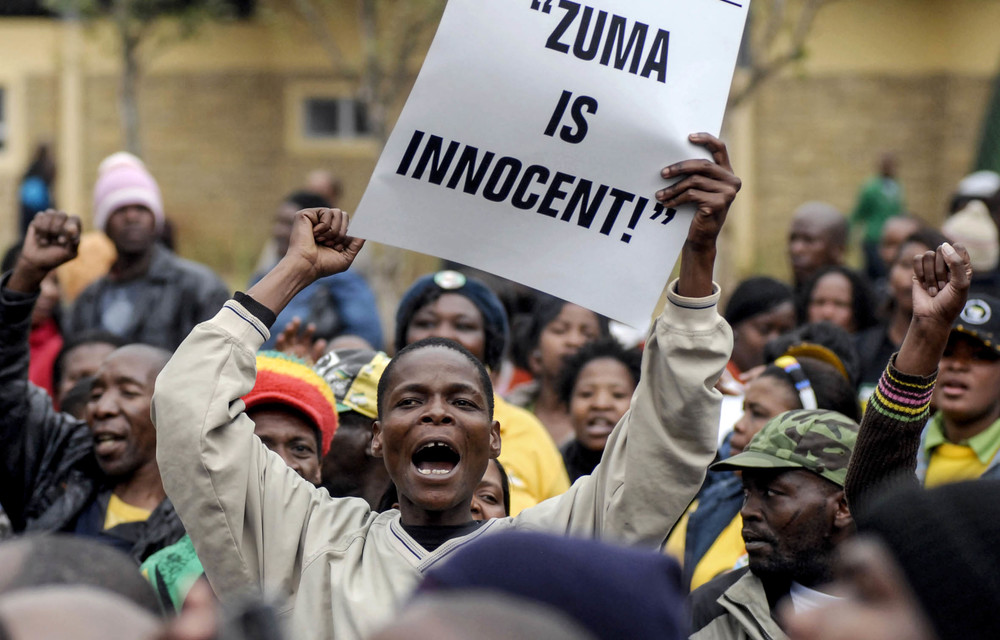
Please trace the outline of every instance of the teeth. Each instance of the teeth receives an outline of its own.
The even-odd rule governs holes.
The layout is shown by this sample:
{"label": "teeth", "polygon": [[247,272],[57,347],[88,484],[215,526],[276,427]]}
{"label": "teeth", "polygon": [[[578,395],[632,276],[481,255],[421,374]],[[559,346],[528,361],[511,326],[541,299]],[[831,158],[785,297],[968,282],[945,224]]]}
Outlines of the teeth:
{"label": "teeth", "polygon": [[427,469],[417,469],[420,474],[425,475],[446,475],[451,472],[449,470]]}
{"label": "teeth", "polygon": [[451,449],[447,444],[440,442],[432,442],[425,445],[420,449],[422,450],[435,447],[441,447]]}

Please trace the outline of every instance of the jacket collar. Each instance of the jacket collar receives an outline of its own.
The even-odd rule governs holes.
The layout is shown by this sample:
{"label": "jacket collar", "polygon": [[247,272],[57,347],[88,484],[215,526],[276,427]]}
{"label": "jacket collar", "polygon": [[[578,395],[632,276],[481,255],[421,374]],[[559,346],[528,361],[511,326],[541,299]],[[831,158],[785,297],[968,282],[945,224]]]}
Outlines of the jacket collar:
{"label": "jacket collar", "polygon": [[787,636],[774,619],[772,613],[777,602],[788,593],[787,586],[773,585],[766,587],[761,579],[748,570],[744,575],[720,596],[718,603],[739,622],[751,640],[787,640]]}

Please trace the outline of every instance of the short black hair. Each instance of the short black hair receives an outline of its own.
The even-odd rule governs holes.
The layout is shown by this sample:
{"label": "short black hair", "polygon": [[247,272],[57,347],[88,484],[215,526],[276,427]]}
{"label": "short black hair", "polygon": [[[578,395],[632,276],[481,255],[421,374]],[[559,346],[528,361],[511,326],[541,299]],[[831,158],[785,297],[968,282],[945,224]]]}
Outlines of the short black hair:
{"label": "short black hair", "polygon": [[390,361],[380,377],[377,388],[377,406],[380,419],[384,416],[383,410],[389,382],[397,363],[408,354],[421,349],[436,347],[451,349],[461,354],[475,366],[485,395],[488,408],[489,419],[493,421],[494,411],[494,395],[492,382],[485,366],[479,359],[459,343],[449,339],[437,337],[430,337],[415,342],[401,349]]}
{"label": "short black hair", "polygon": [[314,193],[300,190],[288,194],[281,202],[295,205],[299,210],[317,208],[330,208],[330,204],[328,200]]}
{"label": "short black hair", "polygon": [[14,539],[0,544],[0,553],[18,554],[22,558],[21,567],[16,576],[8,576],[0,582],[3,586],[0,592],[5,593],[28,588],[55,585],[69,585],[92,586],[105,589],[124,597],[158,617],[163,613],[152,586],[140,573],[134,561],[127,555],[112,547],[89,538],[59,533],[53,534],[34,534]]}
{"label": "short black hair", "polygon": [[641,372],[641,352],[637,349],[626,349],[611,337],[589,342],[574,354],[566,359],[561,378],[557,388],[560,400],[568,406],[573,395],[573,391],[580,374],[587,364],[598,359],[608,358],[620,362],[628,371],[637,386]]}
{"label": "short black hair", "polygon": [[[825,362],[810,357],[796,357],[803,373],[809,382],[816,396],[817,408],[836,411],[856,422],[861,421],[861,411],[855,389],[835,367]],[[793,396],[798,397],[795,380],[784,369],[774,364],[769,364],[761,374],[761,377],[770,377],[781,381],[790,386]]]}
{"label": "short black hair", "polygon": [[856,333],[879,324],[876,312],[875,296],[867,279],[863,277],[856,271],[847,267],[837,265],[822,268],[808,281],[798,294],[796,300],[796,309],[797,321],[800,326],[808,322],[808,310],[813,292],[820,280],[827,275],[833,273],[843,275],[851,284],[852,314]]}
{"label": "short black hair", "polygon": [[78,347],[91,344],[106,344],[116,349],[128,345],[129,341],[113,333],[103,330],[88,330],[76,334],[72,334],[66,338],[55,359],[52,366],[52,377],[54,385],[58,386],[62,380],[64,363],[68,353]]}

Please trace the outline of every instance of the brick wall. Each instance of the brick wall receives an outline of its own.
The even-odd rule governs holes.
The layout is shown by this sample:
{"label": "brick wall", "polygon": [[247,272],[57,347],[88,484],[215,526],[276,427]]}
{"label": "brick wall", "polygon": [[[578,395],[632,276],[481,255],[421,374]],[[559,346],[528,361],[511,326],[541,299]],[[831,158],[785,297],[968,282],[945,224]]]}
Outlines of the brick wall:
{"label": "brick wall", "polygon": [[875,171],[878,154],[890,150],[897,152],[900,179],[911,212],[935,225],[942,220],[951,190],[972,164],[983,112],[989,93],[989,79],[937,75],[914,77],[859,76],[779,79],[761,89],[756,103],[753,158],[756,193],[753,214],[758,230],[755,245],[755,269],[781,277],[789,275],[784,253],[785,235],[793,210],[802,202],[813,199],[829,201],[849,214],[861,183]]}
{"label": "brick wall", "polygon": [[[756,97],[750,157],[755,182],[754,201],[743,204],[756,225],[753,271],[788,276],[784,250],[786,229],[793,209],[808,199],[826,200],[849,212],[859,185],[874,169],[877,156],[884,149],[898,152],[901,180],[913,212],[930,221],[939,223],[951,189],[970,166],[990,85],[989,77],[927,75],[906,77],[843,76],[779,78],[763,87]],[[285,143],[285,88],[288,82],[323,80],[323,76],[244,72],[151,76],[142,81],[140,101],[145,159],[162,187],[168,214],[176,223],[181,254],[214,267],[233,286],[243,286],[269,233],[271,216],[279,198],[299,185],[306,171],[322,166],[341,174],[346,190],[343,205],[351,210],[359,202],[375,158],[293,152]],[[117,113],[117,76],[88,76],[84,92],[84,183],[91,186],[100,160],[120,148],[121,138]],[[31,141],[55,137],[58,113],[58,87],[55,79],[35,78],[28,82]],[[0,176],[0,202],[13,204],[15,177]],[[748,274],[730,274],[727,281]]]}

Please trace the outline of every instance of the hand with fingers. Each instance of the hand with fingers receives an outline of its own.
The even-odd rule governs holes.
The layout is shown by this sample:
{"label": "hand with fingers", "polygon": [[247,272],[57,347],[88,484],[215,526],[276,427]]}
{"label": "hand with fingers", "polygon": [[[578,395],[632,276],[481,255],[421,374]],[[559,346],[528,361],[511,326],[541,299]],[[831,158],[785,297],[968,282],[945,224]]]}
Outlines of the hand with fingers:
{"label": "hand with fingers", "polygon": [[311,323],[302,328],[302,320],[296,316],[285,327],[276,339],[275,350],[291,355],[306,361],[311,365],[317,361],[325,354],[328,344],[326,339],[314,339],[316,326]]}
{"label": "hand with fingers", "polygon": [[915,318],[926,319],[946,327],[950,330],[952,324],[964,308],[972,276],[971,260],[967,250],[961,245],[944,243],[935,251],[928,251],[914,258],[914,269],[912,293],[913,301],[913,314]]}
{"label": "hand with fingers", "polygon": [[50,209],[36,214],[28,228],[22,249],[6,288],[25,293],[37,292],[41,283],[49,272],[76,257],[81,233],[81,224],[79,218],[60,211]]}
{"label": "hand with fingers", "polygon": [[296,214],[286,257],[301,261],[315,270],[314,279],[342,272],[347,270],[363,246],[364,240],[352,238],[347,235],[349,220],[348,214],[339,209],[314,208],[301,210]]}
{"label": "hand with fingers", "polygon": [[928,251],[915,257],[912,289],[913,311],[911,322],[895,360],[895,367],[901,372],[912,375],[929,376],[935,372],[946,345],[953,324],[965,306],[972,275],[971,260],[964,246],[944,243],[934,251]]}
{"label": "hand with fingers", "polygon": [[680,275],[677,286],[677,294],[690,297],[706,297],[713,293],[713,275],[717,241],[731,205],[741,187],[741,180],[733,173],[726,146],[722,141],[708,133],[697,133],[688,137],[690,141],[709,150],[713,160],[695,159],[682,161],[664,168],[661,173],[662,178],[680,178],[676,183],[657,192],[656,198],[663,205],[669,208],[691,203],[696,208],[682,251]]}
{"label": "hand with fingers", "polygon": [[277,314],[304,288],[319,278],[347,271],[364,245],[364,239],[353,238],[347,235],[349,220],[348,215],[340,209],[315,208],[301,210],[295,214],[288,250],[276,266],[246,293]]}
{"label": "hand with fingers", "polygon": [[741,186],[741,181],[733,172],[725,143],[708,133],[696,133],[688,137],[691,142],[704,147],[711,152],[713,160],[697,159],[685,160],[662,169],[661,176],[666,179],[681,177],[676,183],[659,191],[656,195],[658,201],[666,207],[677,207],[683,204],[693,204],[696,208],[695,216],[690,226],[687,241],[699,244],[708,243],[713,245],[721,230],[731,205]]}

